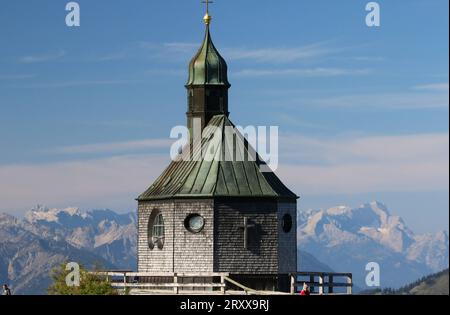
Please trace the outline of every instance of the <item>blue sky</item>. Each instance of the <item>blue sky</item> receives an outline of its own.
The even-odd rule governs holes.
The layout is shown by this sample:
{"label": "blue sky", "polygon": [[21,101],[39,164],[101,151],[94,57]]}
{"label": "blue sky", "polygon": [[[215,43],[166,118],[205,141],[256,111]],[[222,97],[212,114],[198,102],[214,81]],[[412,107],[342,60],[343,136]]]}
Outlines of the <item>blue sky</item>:
{"label": "blue sky", "polygon": [[[274,1],[217,0],[211,5],[213,41],[229,64],[231,120],[240,125],[280,125],[280,177],[302,197],[299,208],[321,208],[341,204],[353,206],[376,199],[386,203],[394,214],[401,215],[417,233],[448,229],[448,130],[448,0],[420,0],[378,1],[381,7],[381,28],[368,28],[365,23],[367,1],[296,0]],[[203,38],[203,7],[198,0],[153,1],[145,0],[80,0],[81,28],[68,28],[65,24],[65,0],[16,0],[3,3],[0,14],[0,210],[19,214],[39,203],[52,207],[75,206],[129,211],[135,208],[134,198],[162,171],[168,160],[168,138],[171,127],[185,123],[187,65]]]}

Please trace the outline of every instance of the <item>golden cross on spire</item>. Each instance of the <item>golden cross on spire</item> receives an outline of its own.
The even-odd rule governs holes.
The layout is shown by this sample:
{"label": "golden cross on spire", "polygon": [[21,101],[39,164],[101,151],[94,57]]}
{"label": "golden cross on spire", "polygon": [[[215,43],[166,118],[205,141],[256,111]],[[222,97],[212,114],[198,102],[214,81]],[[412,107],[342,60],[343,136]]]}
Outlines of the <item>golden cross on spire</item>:
{"label": "golden cross on spire", "polygon": [[203,1],[201,2],[205,4],[206,4],[206,13],[203,19],[206,25],[209,25],[211,22],[212,18],[209,14],[209,4],[213,3],[213,1],[209,0],[205,0]]}
{"label": "golden cross on spire", "polygon": [[214,3],[213,1],[209,0],[205,0],[201,2],[205,4],[206,4],[206,13],[209,13],[209,5],[210,3]]}

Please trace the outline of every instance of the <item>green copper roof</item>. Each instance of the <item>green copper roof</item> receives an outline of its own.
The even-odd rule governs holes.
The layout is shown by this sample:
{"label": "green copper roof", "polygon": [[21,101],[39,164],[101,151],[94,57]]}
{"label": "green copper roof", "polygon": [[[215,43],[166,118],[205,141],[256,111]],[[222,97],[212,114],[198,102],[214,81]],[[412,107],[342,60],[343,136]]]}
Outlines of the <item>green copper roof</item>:
{"label": "green copper roof", "polygon": [[[213,117],[204,130],[201,144],[194,147],[192,155],[198,159],[188,159],[188,155],[180,156],[168,166],[168,167],[149,189],[139,196],[138,200],[148,200],[172,198],[223,197],[261,197],[284,198],[297,198],[297,196],[286,187],[273,172],[262,172],[259,167],[265,164],[255,152],[248,142],[241,134],[237,133],[235,146],[231,146],[234,137],[225,131],[227,126],[235,127],[225,115],[219,115]],[[233,152],[234,159],[225,159],[226,152]],[[255,162],[248,158],[250,152],[256,157]],[[208,153],[202,157],[201,151]],[[230,151],[226,150],[232,147]]]}
{"label": "green copper roof", "polygon": [[215,47],[210,36],[209,26],[207,26],[204,40],[202,45],[198,52],[191,61],[189,67],[189,78],[186,86],[195,85],[221,85],[230,86],[227,75],[227,65],[224,59]]}

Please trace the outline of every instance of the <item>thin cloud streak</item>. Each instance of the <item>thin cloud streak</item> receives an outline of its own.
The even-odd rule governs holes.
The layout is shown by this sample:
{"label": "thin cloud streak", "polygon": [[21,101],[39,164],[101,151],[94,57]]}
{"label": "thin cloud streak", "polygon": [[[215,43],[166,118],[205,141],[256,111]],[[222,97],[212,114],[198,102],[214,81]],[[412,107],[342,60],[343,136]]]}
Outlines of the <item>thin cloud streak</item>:
{"label": "thin cloud streak", "polygon": [[20,165],[0,166],[0,200],[2,200],[0,212],[8,212],[23,211],[37,204],[60,205],[90,205],[100,207],[132,206],[136,197],[145,190],[168,163],[170,156],[145,155],[141,156],[127,156],[65,162],[37,165]]}
{"label": "thin cloud streak", "polygon": [[60,59],[65,56],[66,56],[66,52],[63,50],[61,50],[57,52],[43,54],[37,55],[30,55],[22,57],[19,60],[20,63],[35,63],[46,62],[55,60]]}
{"label": "thin cloud streak", "polygon": [[269,70],[249,69],[245,69],[234,73],[235,76],[242,77],[263,77],[286,76],[291,76],[314,77],[325,77],[348,76],[359,76],[371,74],[371,70],[367,69],[354,69],[332,68],[313,68],[311,69],[275,69]]}
{"label": "thin cloud streak", "polygon": [[419,134],[419,135],[359,137],[338,139],[319,139],[304,137],[297,135],[285,136],[280,139],[280,149],[283,153],[280,157],[281,165],[279,169],[280,176],[300,194],[349,194],[375,192],[424,191],[448,191],[449,187],[448,177],[449,167],[449,134]]}
{"label": "thin cloud streak", "polygon": [[164,43],[163,46],[166,49],[172,52],[188,53],[200,48],[200,44],[198,43],[188,43],[175,42],[171,43]]}
{"label": "thin cloud streak", "polygon": [[[266,63],[279,64],[297,62],[301,60],[308,60],[339,53],[346,50],[346,48],[334,48],[328,47],[327,41],[298,47],[285,47],[275,48],[271,47],[255,48],[233,47],[221,47],[219,49],[224,58],[229,61],[244,61],[246,60],[257,63]],[[152,51],[159,57],[167,56],[167,53],[172,54],[180,54],[187,57],[196,52],[200,47],[200,43],[178,42],[172,42],[160,44],[142,41],[138,43],[141,48]]]}
{"label": "thin cloud streak", "polygon": [[299,101],[297,97],[290,100],[279,102],[282,106],[291,107],[305,106],[310,107],[339,108],[346,109],[369,110],[396,110],[419,109],[449,109],[449,97],[448,93],[437,92],[431,93],[418,92],[389,93],[369,94],[348,95],[340,96],[333,96],[322,98],[315,98],[313,97]]}
{"label": "thin cloud streak", "polygon": [[16,75],[0,75],[0,80],[24,80],[31,79],[37,76],[33,74],[18,74]]}
{"label": "thin cloud streak", "polygon": [[448,94],[449,88],[449,84],[448,82],[446,83],[437,83],[421,85],[416,86],[413,88],[417,90],[432,91],[438,91],[447,92]]}
{"label": "thin cloud streak", "polygon": [[277,64],[282,63],[288,63],[306,59],[310,59],[328,55],[344,50],[342,49],[333,49],[328,47],[323,43],[314,44],[300,47],[268,48],[251,49],[247,48],[224,48],[223,52],[229,60],[250,60],[255,62],[266,63],[268,62]]}
{"label": "thin cloud streak", "polygon": [[[281,164],[276,173],[281,177],[292,190],[299,194],[316,194],[382,192],[446,191],[449,187],[448,183],[449,161],[448,144],[449,134],[420,134],[405,136],[359,137],[340,139],[324,139],[308,138],[297,135],[284,136],[281,140],[281,149],[283,153],[280,157]],[[0,197],[2,210],[12,211],[32,206],[37,203],[74,205],[85,204],[110,206],[111,201],[127,200],[131,206],[135,197],[150,185],[169,163],[170,159],[168,154],[135,155],[115,156],[106,158],[42,164],[0,166]],[[112,149],[107,147],[74,147],[67,152],[88,152]],[[119,145],[119,149],[136,149],[126,145]],[[137,147],[146,143],[134,142]],[[157,140],[149,145],[159,144]]]}
{"label": "thin cloud streak", "polygon": [[127,58],[127,54],[122,52],[120,53],[113,53],[100,56],[94,59],[95,61],[100,62],[117,61],[124,60]]}
{"label": "thin cloud streak", "polygon": [[173,142],[173,140],[165,139],[147,139],[145,140],[132,141],[120,142],[108,143],[86,144],[88,145],[69,146],[53,149],[49,152],[60,154],[85,154],[108,153],[127,152],[144,149],[169,148]]}
{"label": "thin cloud streak", "polygon": [[424,134],[397,136],[351,136],[341,137],[337,136],[332,139],[307,137],[295,134],[280,136],[280,146],[281,158],[288,161],[295,161],[298,163],[308,165],[314,164],[315,165],[319,164],[324,166],[337,165],[377,163],[392,164],[399,163],[430,162],[432,161],[441,164],[448,161],[449,151],[449,134],[438,133],[436,134]]}
{"label": "thin cloud streak", "polygon": [[139,80],[85,80],[85,81],[82,80],[78,81],[56,82],[37,84],[26,85],[20,86],[9,86],[12,88],[31,88],[29,89],[38,88],[65,88],[85,86],[95,86],[122,85],[126,85],[136,83],[141,81]]}

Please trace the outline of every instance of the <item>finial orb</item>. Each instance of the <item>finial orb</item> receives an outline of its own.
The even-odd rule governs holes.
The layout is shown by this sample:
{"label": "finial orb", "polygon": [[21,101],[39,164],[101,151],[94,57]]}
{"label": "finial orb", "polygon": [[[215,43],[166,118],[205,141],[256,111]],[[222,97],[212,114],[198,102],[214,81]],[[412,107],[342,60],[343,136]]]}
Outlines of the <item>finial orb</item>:
{"label": "finial orb", "polygon": [[207,13],[206,13],[203,19],[205,24],[208,25],[211,23],[212,17]]}

